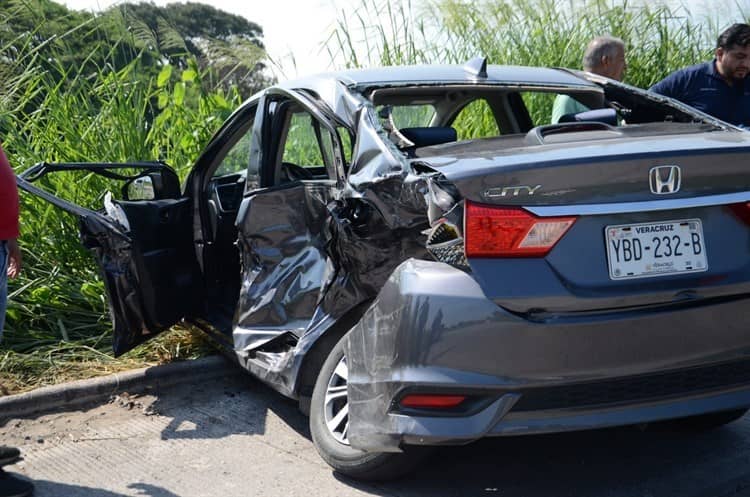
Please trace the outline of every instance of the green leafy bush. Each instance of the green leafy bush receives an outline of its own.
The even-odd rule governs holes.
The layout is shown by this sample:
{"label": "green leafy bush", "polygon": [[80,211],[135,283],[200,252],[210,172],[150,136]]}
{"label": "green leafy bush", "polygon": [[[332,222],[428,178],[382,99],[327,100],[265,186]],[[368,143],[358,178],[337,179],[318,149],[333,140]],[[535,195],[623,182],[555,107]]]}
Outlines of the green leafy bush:
{"label": "green leafy bush", "polygon": [[[68,67],[60,63],[54,71],[41,70],[32,45],[17,41],[0,48],[0,54],[27,50],[3,69],[13,76],[13,83],[1,93],[0,125],[4,147],[17,173],[38,162],[116,162],[162,159],[173,165],[183,179],[206,142],[242,99],[237,91],[207,90],[202,83],[204,73],[191,55],[185,55],[182,69],[166,63],[155,78],[140,70],[144,60],[139,56],[118,70],[107,64],[90,73],[90,67]],[[141,347],[119,362],[111,358],[111,329],[104,289],[92,256],[79,244],[77,219],[46,202],[21,192],[21,243],[25,266],[20,277],[11,283],[4,341],[0,346],[0,385],[7,384],[10,391],[79,376],[86,370],[106,372],[149,362],[193,356],[206,348],[186,331],[176,332],[168,339]],[[104,191],[114,188],[110,181],[92,173],[58,173],[44,177],[38,184],[48,191],[83,206],[100,210]],[[101,363],[106,356],[107,367],[92,366]]]}

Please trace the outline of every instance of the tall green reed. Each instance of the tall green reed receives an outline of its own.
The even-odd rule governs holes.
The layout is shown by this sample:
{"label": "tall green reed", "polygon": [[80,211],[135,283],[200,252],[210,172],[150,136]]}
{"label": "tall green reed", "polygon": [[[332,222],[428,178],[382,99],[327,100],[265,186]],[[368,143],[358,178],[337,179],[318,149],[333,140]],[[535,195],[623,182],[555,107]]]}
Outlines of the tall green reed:
{"label": "tall green reed", "polygon": [[[584,50],[591,38],[602,35],[622,37],[626,45],[628,68],[624,82],[647,88],[676,69],[711,58],[717,34],[729,23],[747,21],[747,14],[738,6],[733,13],[726,12],[722,18],[695,18],[683,7],[671,7],[665,3],[633,4],[626,0],[508,0],[496,1],[430,0],[417,4],[404,0],[381,0],[375,3],[362,1],[352,12],[344,12],[327,42],[327,49],[334,62],[349,68],[404,64],[461,64],[481,54],[494,64],[579,68]],[[455,123],[459,136],[487,136],[497,132],[488,109],[478,109],[463,113],[462,122]],[[542,97],[529,96],[526,102],[532,116],[548,116],[550,104]]]}
{"label": "tall green reed", "polygon": [[[348,67],[364,67],[399,64],[448,63],[462,63],[478,55],[488,56],[489,63],[580,68],[583,51],[590,38],[606,34],[621,37],[627,45],[629,70],[626,75],[626,82],[643,87],[649,86],[677,68],[710,58],[718,31],[726,27],[715,19],[694,17],[683,7],[672,7],[660,2],[636,5],[626,0],[516,0],[467,2],[460,0],[427,0],[418,4],[405,0],[381,0],[374,3],[363,1],[350,12],[342,12],[335,29],[327,42],[327,50],[335,63]],[[731,22],[741,22],[747,19],[747,14],[738,6]]]}
{"label": "tall green reed", "polygon": [[[206,75],[188,55],[182,68],[164,65],[157,77],[144,77],[144,53],[118,69],[114,60],[119,49],[117,42],[97,49],[109,51],[104,64],[67,65],[64,43],[60,56],[39,64],[39,48],[21,38],[0,48],[0,73],[9,75],[0,88],[0,124],[3,145],[17,173],[37,162],[116,162],[160,159],[174,165],[182,179],[213,132],[241,101],[238,91],[206,90],[202,80]],[[176,341],[163,340],[139,350],[121,362],[111,360],[111,330],[104,288],[91,255],[79,244],[77,220],[41,199],[21,193],[21,242],[25,263],[21,277],[11,283],[4,342],[0,347],[0,383],[23,388],[81,374],[81,369],[104,372],[142,361],[193,355],[202,345],[182,329]],[[48,191],[73,202],[96,209],[101,208],[102,193],[108,188],[117,193],[110,181],[92,173],[62,173],[45,177],[39,183]],[[1,56],[12,51],[14,58]]]}

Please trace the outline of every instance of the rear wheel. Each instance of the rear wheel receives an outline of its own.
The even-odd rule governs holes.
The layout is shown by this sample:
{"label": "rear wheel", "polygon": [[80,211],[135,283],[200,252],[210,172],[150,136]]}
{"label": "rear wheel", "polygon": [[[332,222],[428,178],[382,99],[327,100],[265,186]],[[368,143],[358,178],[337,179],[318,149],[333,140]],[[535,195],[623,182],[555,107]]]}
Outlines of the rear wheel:
{"label": "rear wheel", "polygon": [[698,432],[711,430],[722,426],[737,420],[749,411],[747,408],[733,410],[699,415],[665,421],[663,426],[669,429],[687,432]]}
{"label": "rear wheel", "polygon": [[314,444],[322,458],[339,473],[361,480],[384,480],[396,478],[412,470],[428,452],[426,447],[406,447],[403,453],[377,453],[361,451],[350,446],[348,438],[349,418],[349,408],[347,387],[348,377],[347,359],[344,353],[345,336],[333,348],[322,367],[313,390],[310,412],[310,428]]}

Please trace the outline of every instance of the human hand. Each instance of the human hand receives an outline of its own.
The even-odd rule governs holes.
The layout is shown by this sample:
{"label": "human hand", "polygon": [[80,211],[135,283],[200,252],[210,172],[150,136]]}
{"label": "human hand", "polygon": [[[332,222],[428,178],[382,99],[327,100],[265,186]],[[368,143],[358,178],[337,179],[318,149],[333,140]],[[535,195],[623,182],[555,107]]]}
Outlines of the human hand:
{"label": "human hand", "polygon": [[7,275],[11,278],[16,278],[20,274],[22,265],[22,256],[20,248],[16,239],[7,240],[7,246],[9,255],[8,260]]}

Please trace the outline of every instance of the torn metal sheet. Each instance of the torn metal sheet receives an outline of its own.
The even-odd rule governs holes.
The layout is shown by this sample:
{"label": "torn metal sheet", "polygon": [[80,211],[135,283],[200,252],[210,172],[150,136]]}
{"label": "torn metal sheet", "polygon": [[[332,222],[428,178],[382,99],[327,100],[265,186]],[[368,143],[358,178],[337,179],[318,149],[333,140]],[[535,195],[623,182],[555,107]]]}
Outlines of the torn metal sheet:
{"label": "torn metal sheet", "polygon": [[101,274],[110,304],[109,309],[114,328],[113,341],[113,350],[116,357],[150,338],[150,336],[170,327],[172,323],[166,325],[149,322],[144,312],[146,308],[142,282],[138,278],[138,259],[131,238],[112,229],[96,217],[82,217],[80,222],[81,238],[84,246],[92,251],[101,269]]}
{"label": "torn metal sheet", "polygon": [[[477,283],[466,273],[442,263],[409,259],[398,266],[384,285],[372,305],[349,333],[345,346],[348,367],[349,441],[354,447],[369,451],[384,452],[399,451],[404,441],[403,434],[419,435],[422,431],[419,425],[430,420],[393,415],[393,401],[404,388],[421,381],[433,387],[448,387],[461,383],[457,371],[478,371],[482,366],[470,352],[459,356],[448,354],[460,342],[468,342],[463,346],[472,350],[472,335],[482,331],[485,322],[512,324],[514,320],[485,297]],[[485,407],[475,421],[451,428],[455,437],[469,441],[480,437],[513,404],[507,401]],[[419,369],[428,365],[433,372],[427,377]],[[471,374],[467,373],[464,379],[468,384]]]}
{"label": "torn metal sheet", "polygon": [[298,184],[289,188],[283,188],[247,199],[239,215],[239,246],[245,275],[235,318],[234,338],[236,351],[249,351],[259,347],[279,334],[288,332],[299,338],[307,327],[321,298],[322,286],[331,270],[326,249],[327,241],[325,235],[327,206],[330,196],[330,188],[322,186]]}
{"label": "torn metal sheet", "polygon": [[[358,305],[373,298],[398,264],[409,257],[429,257],[425,248],[425,237],[421,232],[428,227],[425,216],[422,223],[414,222],[414,217],[404,216],[414,224],[395,231],[388,228],[379,212],[371,204],[359,198],[334,200],[324,203],[328,195],[310,185],[280,190],[273,195],[251,197],[243,218],[251,237],[239,236],[245,277],[236,316],[237,325],[234,329],[235,350],[245,364],[251,356],[263,362],[265,368],[257,373],[275,386],[291,393],[296,389],[296,377],[302,358],[310,346],[345,314]],[[272,341],[286,335],[286,350]],[[274,356],[267,355],[267,348],[275,349]]]}
{"label": "torn metal sheet", "polygon": [[[342,187],[307,184],[264,191],[245,200],[238,216],[239,246],[243,259],[243,282],[233,330],[235,350],[241,362],[254,373],[288,395],[296,396],[298,374],[305,354],[313,344],[347,313],[359,305],[374,298],[395,267],[408,258],[430,258],[426,248],[428,186],[424,177],[413,173],[406,159],[387,138],[369,102],[347,91],[339,83],[318,89],[341,114],[352,119],[356,140],[346,183]],[[255,160],[260,160],[259,146],[253,145]]]}

